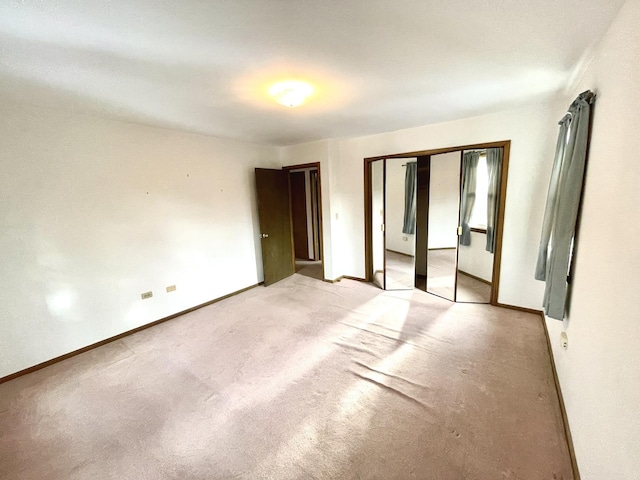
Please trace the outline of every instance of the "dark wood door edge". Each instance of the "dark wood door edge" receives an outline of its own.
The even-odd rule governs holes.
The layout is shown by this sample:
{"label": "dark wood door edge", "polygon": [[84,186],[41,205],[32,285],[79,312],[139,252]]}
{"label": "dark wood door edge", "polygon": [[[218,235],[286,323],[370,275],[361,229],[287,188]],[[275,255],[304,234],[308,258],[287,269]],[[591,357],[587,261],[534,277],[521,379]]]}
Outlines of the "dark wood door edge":
{"label": "dark wood door edge", "polygon": [[111,337],[54,358],[8,375],[0,378],[0,384],[28,374],[65,360],[80,354],[110,343],[159,324],[176,318],[183,315],[213,304],[244,292],[263,284],[261,281],[260,283],[252,285],[217,298],[195,306],[171,315]]}
{"label": "dark wood door edge", "polygon": [[285,166],[282,167],[283,170],[288,170],[307,169],[320,168],[320,162],[313,162],[311,163],[301,164]]}

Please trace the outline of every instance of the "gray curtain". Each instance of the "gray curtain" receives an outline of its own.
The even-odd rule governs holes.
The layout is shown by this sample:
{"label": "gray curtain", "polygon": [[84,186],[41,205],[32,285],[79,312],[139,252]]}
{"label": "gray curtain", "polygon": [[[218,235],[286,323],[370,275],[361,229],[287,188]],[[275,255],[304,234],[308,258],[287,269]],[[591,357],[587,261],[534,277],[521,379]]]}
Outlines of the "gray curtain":
{"label": "gray curtain", "polygon": [[462,181],[460,215],[462,231],[460,238],[460,244],[468,247],[471,243],[471,238],[469,222],[475,201],[476,189],[477,166],[480,154],[476,151],[472,151],[463,153],[462,166]]}
{"label": "gray curtain", "polygon": [[571,259],[571,253],[582,189],[588,143],[591,107],[596,95],[588,91],[581,94],[572,104],[566,116],[559,122],[560,128],[546,206],[536,269],[535,278],[546,282],[544,297],[544,308],[547,316],[560,320],[564,319],[567,291],[567,280]]}
{"label": "gray curtain", "polygon": [[499,204],[500,182],[502,166],[503,152],[503,148],[489,148],[486,152],[486,158],[488,174],[487,214],[486,252],[495,253],[496,231],[496,224]]}
{"label": "gray curtain", "polygon": [[402,232],[406,234],[415,234],[416,216],[416,182],[417,162],[409,162],[406,165],[405,184],[404,219]]}

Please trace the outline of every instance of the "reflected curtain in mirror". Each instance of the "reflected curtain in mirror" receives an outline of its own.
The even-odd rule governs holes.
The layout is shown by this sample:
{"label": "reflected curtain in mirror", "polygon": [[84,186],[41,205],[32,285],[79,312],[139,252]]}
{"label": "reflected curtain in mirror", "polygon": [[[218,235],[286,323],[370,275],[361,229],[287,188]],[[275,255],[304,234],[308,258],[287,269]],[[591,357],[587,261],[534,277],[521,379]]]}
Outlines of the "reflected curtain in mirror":
{"label": "reflected curtain in mirror", "polygon": [[402,232],[406,234],[415,234],[416,218],[416,182],[417,162],[407,162],[406,166],[405,181],[404,219]]}
{"label": "reflected curtain in mirror", "polygon": [[471,236],[469,223],[475,201],[477,167],[479,160],[480,153],[476,151],[464,152],[462,163],[462,176],[461,199],[460,215],[462,231],[460,238],[460,244],[468,247],[471,243]]}
{"label": "reflected curtain in mirror", "polygon": [[549,187],[536,269],[535,278],[546,282],[543,302],[546,315],[559,320],[564,319],[567,291],[567,281],[583,182],[588,144],[591,110],[591,105],[596,97],[590,90],[581,94],[572,104],[567,114],[559,123],[560,127],[554,163]]}
{"label": "reflected curtain in mirror", "polygon": [[486,150],[486,157],[488,177],[487,208],[487,223],[486,246],[486,252],[495,253],[496,231],[496,225],[499,205],[500,181],[502,166],[502,162],[503,152],[502,148],[490,148]]}

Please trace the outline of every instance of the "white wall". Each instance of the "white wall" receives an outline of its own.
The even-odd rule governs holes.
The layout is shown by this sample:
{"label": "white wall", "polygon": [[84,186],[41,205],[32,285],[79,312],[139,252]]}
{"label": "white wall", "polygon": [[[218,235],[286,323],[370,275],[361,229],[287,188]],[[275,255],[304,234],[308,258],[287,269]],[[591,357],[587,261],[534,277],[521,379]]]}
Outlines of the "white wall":
{"label": "white wall", "polygon": [[492,274],[494,255],[486,250],[486,234],[471,231],[471,244],[468,246],[460,245],[458,253],[458,269],[462,271],[470,274],[490,282],[492,281]]}
{"label": "white wall", "polygon": [[[3,202],[0,217],[0,306],[0,377],[257,283],[263,279],[255,200],[254,167],[280,167],[278,149],[155,128],[5,103],[0,116],[0,193]],[[152,289],[154,297],[141,301],[140,294]],[[165,294],[165,286],[177,284],[176,292]]]}
{"label": "white wall", "polygon": [[403,165],[416,159],[397,158],[397,159],[386,159],[386,248],[393,251],[413,256],[415,253],[415,235],[403,233],[404,219],[405,189],[405,181],[406,169]]}
{"label": "white wall", "polygon": [[364,214],[363,159],[367,157],[504,140],[512,140],[508,183],[499,302],[508,304],[539,309],[542,301],[543,285],[533,278],[549,173],[553,159],[558,119],[566,105],[563,97],[562,102],[552,101],[518,109],[472,118],[369,136],[338,140],[337,150],[331,157],[331,167],[334,173],[336,205],[332,205],[340,215],[339,228],[336,233],[334,258],[340,258],[333,265],[335,277],[343,274],[359,277],[365,276],[364,251]]}
{"label": "white wall", "polygon": [[[638,302],[640,287],[640,208],[640,28],[640,0],[628,1],[597,50],[591,68],[565,101],[565,108],[581,90],[592,89],[597,93],[590,155],[588,160],[586,181],[569,316],[563,323],[551,319],[547,321],[582,480],[620,479],[625,480],[640,478],[640,308]],[[560,349],[559,336],[564,327],[568,336],[568,350]]]}
{"label": "white wall", "polygon": [[460,178],[460,152],[453,152],[431,156],[429,187],[428,240],[428,249],[456,248],[458,241],[457,229],[459,220]]}

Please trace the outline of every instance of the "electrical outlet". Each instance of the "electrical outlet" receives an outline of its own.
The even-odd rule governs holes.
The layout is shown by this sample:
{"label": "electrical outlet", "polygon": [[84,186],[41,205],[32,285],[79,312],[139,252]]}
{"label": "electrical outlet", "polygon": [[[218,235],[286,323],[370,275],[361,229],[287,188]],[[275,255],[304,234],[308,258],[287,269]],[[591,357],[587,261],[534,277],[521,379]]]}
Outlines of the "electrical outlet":
{"label": "electrical outlet", "polygon": [[562,332],[560,336],[561,344],[562,348],[566,350],[568,347],[568,338],[566,332]]}
{"label": "electrical outlet", "polygon": [[150,291],[141,294],[141,299],[147,299],[152,297],[153,295],[152,291]]}
{"label": "electrical outlet", "polygon": [[171,292],[176,291],[176,285],[171,285],[166,287],[166,291],[167,293]]}

